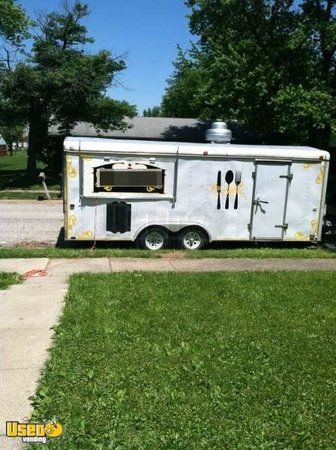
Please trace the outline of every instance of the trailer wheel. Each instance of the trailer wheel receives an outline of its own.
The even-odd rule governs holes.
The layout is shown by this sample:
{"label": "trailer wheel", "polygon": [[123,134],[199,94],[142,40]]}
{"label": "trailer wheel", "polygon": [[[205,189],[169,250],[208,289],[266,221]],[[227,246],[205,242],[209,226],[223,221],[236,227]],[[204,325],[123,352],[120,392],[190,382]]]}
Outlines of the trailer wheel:
{"label": "trailer wheel", "polygon": [[208,237],[205,231],[198,227],[189,227],[182,229],[178,237],[178,242],[180,247],[187,250],[199,250],[205,247],[208,243]]}
{"label": "trailer wheel", "polygon": [[136,241],[138,247],[144,249],[154,251],[161,250],[168,247],[169,241],[169,237],[168,233],[164,228],[158,227],[152,227],[143,231],[139,236]]}

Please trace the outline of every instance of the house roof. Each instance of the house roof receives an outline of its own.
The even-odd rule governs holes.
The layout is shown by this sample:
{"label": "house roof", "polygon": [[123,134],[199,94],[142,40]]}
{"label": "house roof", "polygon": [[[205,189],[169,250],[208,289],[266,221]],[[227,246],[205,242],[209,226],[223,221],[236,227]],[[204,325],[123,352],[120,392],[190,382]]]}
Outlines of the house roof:
{"label": "house roof", "polygon": [[[200,142],[204,142],[205,138],[205,132],[211,122],[194,119],[151,117],[133,117],[135,118],[126,120],[129,126],[125,131],[117,130],[105,132],[99,132],[90,124],[83,122],[78,123],[70,133],[71,136],[99,137],[107,137],[117,139],[131,139],[175,141]],[[59,136],[58,127],[54,125],[49,128],[49,135]]]}
{"label": "house roof", "polygon": [[0,145],[6,145],[6,143],[4,139],[3,139],[1,135],[0,136]]}

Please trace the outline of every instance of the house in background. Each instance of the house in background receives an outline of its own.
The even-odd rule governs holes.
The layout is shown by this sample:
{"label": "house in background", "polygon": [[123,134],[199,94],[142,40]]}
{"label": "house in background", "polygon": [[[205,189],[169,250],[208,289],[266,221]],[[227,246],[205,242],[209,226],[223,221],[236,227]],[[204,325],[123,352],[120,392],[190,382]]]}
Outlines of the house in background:
{"label": "house in background", "polygon": [[7,145],[5,141],[0,134],[0,157],[2,156],[6,156],[7,154]]}
{"label": "house in background", "polygon": [[[203,121],[195,119],[166,118],[158,117],[135,117],[131,119],[126,119],[127,126],[127,130],[97,131],[93,126],[87,123],[83,122],[78,123],[70,132],[70,136],[97,137],[131,140],[166,141],[199,142],[204,142],[206,129],[209,128],[209,121]],[[49,135],[57,137],[60,134],[57,126],[51,126],[49,129]]]}

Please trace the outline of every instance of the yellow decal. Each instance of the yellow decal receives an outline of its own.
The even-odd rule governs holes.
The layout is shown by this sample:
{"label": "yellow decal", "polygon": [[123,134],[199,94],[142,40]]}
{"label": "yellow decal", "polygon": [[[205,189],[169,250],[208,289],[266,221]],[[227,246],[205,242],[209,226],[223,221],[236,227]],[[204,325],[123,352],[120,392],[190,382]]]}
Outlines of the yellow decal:
{"label": "yellow decal", "polygon": [[311,227],[313,235],[314,234],[316,234],[318,229],[318,221],[315,219],[314,218],[311,222]]}
{"label": "yellow decal", "polygon": [[308,236],[301,232],[297,232],[295,235],[295,237],[297,240],[304,241],[308,241],[310,240],[309,236]]}
{"label": "yellow decal", "polygon": [[[227,185],[226,187],[218,188],[217,184],[212,184],[210,187],[210,192],[216,193],[216,194],[220,193],[225,196],[229,193],[229,197],[233,197],[235,196],[237,192],[237,188],[234,184],[230,184],[229,189],[228,189]],[[238,186],[238,195],[243,197],[246,198],[245,192],[245,185],[246,184],[242,183]]]}
{"label": "yellow decal", "polygon": [[77,222],[77,217],[73,215],[70,215],[68,218],[68,230],[71,231],[73,227]]}
{"label": "yellow decal", "polygon": [[155,189],[162,189],[162,185],[149,185],[146,187],[146,191],[150,193],[151,192],[155,191]]}
{"label": "yellow decal", "polygon": [[309,162],[303,164],[304,169],[310,169],[313,165],[313,163]]}
{"label": "yellow decal", "polygon": [[324,165],[323,167],[321,163],[321,167],[318,175],[315,180],[316,184],[322,184],[324,176]]}
{"label": "yellow decal", "polygon": [[72,178],[75,178],[77,176],[77,172],[73,166],[72,165],[72,159],[68,157],[67,160],[67,175]]}
{"label": "yellow decal", "polygon": [[77,235],[76,238],[78,240],[85,240],[93,238],[93,233],[90,231],[86,231],[81,234],[82,235]]}

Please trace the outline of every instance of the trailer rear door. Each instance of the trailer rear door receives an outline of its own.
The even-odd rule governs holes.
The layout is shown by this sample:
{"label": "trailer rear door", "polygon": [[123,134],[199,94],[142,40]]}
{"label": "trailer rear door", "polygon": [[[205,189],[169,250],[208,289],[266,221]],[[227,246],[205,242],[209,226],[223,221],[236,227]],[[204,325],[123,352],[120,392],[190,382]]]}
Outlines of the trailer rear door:
{"label": "trailer rear door", "polygon": [[259,160],[255,161],[254,184],[251,212],[250,229],[250,238],[254,240],[283,240],[287,229],[286,218],[287,201],[291,178],[291,161],[271,161]]}

